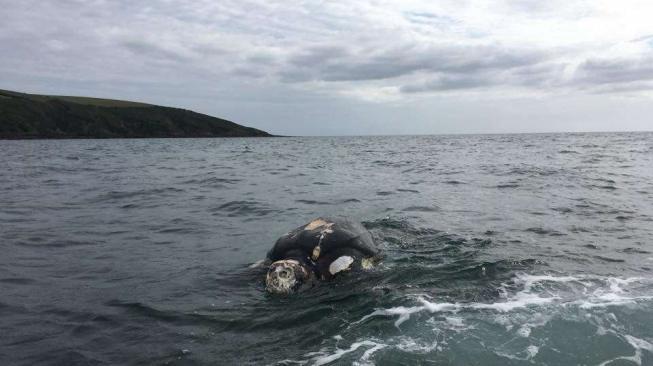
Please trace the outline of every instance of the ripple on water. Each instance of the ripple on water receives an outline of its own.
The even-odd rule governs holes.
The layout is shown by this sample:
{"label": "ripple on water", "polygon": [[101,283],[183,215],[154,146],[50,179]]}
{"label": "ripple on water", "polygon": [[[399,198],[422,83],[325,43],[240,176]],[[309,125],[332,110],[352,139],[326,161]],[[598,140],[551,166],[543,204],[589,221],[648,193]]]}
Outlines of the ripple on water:
{"label": "ripple on water", "polygon": [[508,183],[500,184],[496,185],[496,188],[503,189],[514,188],[518,188],[521,186],[517,183],[510,182]]}
{"label": "ripple on water", "polygon": [[403,207],[402,211],[407,212],[436,212],[436,211],[440,210],[440,208],[436,206],[409,206],[404,208]]}
{"label": "ripple on water", "polygon": [[179,188],[169,187],[162,188],[144,189],[132,191],[111,191],[106,193],[102,193],[93,200],[99,203],[107,201],[118,201],[126,199],[142,198],[144,199],[148,197],[155,197],[159,198],[184,192],[184,190]]}
{"label": "ripple on water", "polygon": [[230,201],[221,205],[209,209],[213,216],[218,216],[225,215],[230,217],[247,216],[265,216],[279,211],[271,208],[266,204],[251,200],[236,200],[234,201]]}

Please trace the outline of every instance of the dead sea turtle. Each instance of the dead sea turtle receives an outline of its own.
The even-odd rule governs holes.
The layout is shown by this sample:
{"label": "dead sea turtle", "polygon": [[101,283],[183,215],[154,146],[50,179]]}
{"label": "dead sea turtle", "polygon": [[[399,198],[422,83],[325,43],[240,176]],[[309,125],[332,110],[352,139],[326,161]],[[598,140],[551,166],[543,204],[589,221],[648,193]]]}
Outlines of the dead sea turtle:
{"label": "dead sea turtle", "polygon": [[340,272],[370,268],[379,257],[380,252],[375,245],[369,232],[359,223],[344,219],[334,219],[318,218],[289,232],[278,239],[274,246],[267,254],[267,259],[272,262],[266,276],[266,290],[271,293],[288,294],[293,293],[317,280],[327,280],[332,278]]}

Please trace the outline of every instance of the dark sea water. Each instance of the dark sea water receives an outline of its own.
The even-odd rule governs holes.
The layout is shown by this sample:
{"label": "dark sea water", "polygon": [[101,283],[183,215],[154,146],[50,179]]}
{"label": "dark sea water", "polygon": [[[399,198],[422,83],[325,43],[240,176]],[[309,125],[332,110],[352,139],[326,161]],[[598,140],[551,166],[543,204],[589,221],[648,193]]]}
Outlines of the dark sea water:
{"label": "dark sea water", "polygon": [[[653,365],[653,133],[649,133],[452,136],[220,139],[0,141],[0,365],[238,365],[242,364],[315,365]],[[318,216],[347,216],[364,223],[386,255],[381,264],[367,274],[349,275],[292,297],[274,297],[264,293],[264,270],[248,266],[262,258],[280,235]]]}

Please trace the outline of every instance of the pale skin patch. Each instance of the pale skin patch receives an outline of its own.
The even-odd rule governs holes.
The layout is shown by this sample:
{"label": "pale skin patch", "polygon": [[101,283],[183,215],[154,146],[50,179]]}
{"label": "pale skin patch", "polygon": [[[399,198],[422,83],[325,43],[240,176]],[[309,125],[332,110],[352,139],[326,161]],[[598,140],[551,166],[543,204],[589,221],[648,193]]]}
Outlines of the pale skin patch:
{"label": "pale skin patch", "polygon": [[319,246],[315,246],[317,247],[314,247],[311,258],[315,261],[318,259],[321,251],[321,247]]}
{"label": "pale skin patch", "polygon": [[302,277],[307,277],[306,271],[297,260],[281,260],[273,263],[266,276],[266,291],[273,293],[288,294],[293,292],[293,288],[297,282],[295,274],[295,271],[301,271]]}
{"label": "pale skin patch", "polygon": [[354,261],[354,259],[350,256],[341,256],[332,262],[329,267],[329,272],[333,275],[334,275],[339,272],[349,270],[351,269],[351,265]]}
{"label": "pale skin patch", "polygon": [[374,264],[373,258],[363,258],[361,261],[361,266],[364,270],[368,270],[373,268]]}
{"label": "pale skin patch", "polygon": [[318,228],[326,226],[326,228],[325,229],[331,231],[329,232],[333,232],[330,229],[334,224],[326,221],[322,219],[318,219],[311,221],[309,224],[304,227],[304,230],[314,230]]}
{"label": "pale skin patch", "polygon": [[333,228],[334,223],[330,223],[322,219],[317,219],[312,221],[304,227],[304,230],[311,231],[322,227],[321,234],[319,240],[318,245],[313,249],[311,257],[314,262],[319,258],[321,249],[320,245],[325,236],[329,234],[333,233],[332,226]]}

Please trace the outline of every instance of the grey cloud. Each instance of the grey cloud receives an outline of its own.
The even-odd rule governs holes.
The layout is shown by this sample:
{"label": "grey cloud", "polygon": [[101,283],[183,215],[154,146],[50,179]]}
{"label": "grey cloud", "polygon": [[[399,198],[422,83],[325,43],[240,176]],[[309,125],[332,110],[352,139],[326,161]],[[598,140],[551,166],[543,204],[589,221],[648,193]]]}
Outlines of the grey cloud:
{"label": "grey cloud", "polygon": [[475,72],[485,70],[508,69],[537,64],[546,60],[550,56],[538,51],[525,49],[509,49],[496,45],[489,45],[487,46],[472,46],[456,49],[447,49],[443,50],[445,53],[439,61],[443,64],[434,64],[434,69],[455,72]]}
{"label": "grey cloud", "polygon": [[209,44],[198,44],[191,47],[191,50],[195,53],[205,56],[223,56],[228,53],[225,49]]}
{"label": "grey cloud", "polygon": [[504,86],[509,86],[540,89],[553,87],[562,85],[562,77],[565,65],[563,64],[548,62],[530,64],[508,68],[494,69],[477,69],[470,73],[454,73],[442,74],[425,82],[408,84],[400,87],[400,92],[409,94],[420,93],[472,89],[476,89],[485,87]]}
{"label": "grey cloud", "polygon": [[586,61],[579,66],[576,72],[576,81],[584,84],[591,85],[622,83],[627,83],[653,79],[653,56],[640,59],[610,60],[608,59],[591,59]]}
{"label": "grey cloud", "polygon": [[653,41],[653,34],[649,34],[647,35],[641,36],[631,40],[631,42],[649,42],[649,46],[650,45],[650,41]]}
{"label": "grey cloud", "polygon": [[495,81],[488,77],[470,76],[444,76],[425,82],[416,84],[406,85],[399,88],[402,93],[417,93],[439,91],[444,91],[468,89],[472,89],[482,87],[489,86],[495,83]]}
{"label": "grey cloud", "polygon": [[272,65],[278,62],[278,58],[273,55],[269,54],[257,53],[247,57],[247,61],[253,64],[258,65]]}
{"label": "grey cloud", "polygon": [[520,67],[510,70],[510,77],[513,84],[526,87],[535,88],[550,87],[563,86],[564,72],[567,65],[563,63],[555,62],[546,62],[544,63]]}
{"label": "grey cloud", "polygon": [[[377,114],[384,115],[389,109],[375,105],[371,107],[358,99],[380,100],[398,89],[408,107],[401,112],[413,113],[423,100],[413,94],[476,90],[480,98],[504,94],[529,95],[520,91],[559,90],[572,94],[609,99],[597,94],[653,90],[653,37],[650,29],[630,35],[640,56],[621,60],[606,47],[600,49],[593,43],[578,43],[564,50],[555,48],[557,32],[531,48],[527,35],[498,33],[482,19],[470,19],[464,10],[477,6],[474,2],[453,0],[445,7],[396,2],[388,7],[384,1],[330,2],[243,0],[151,0],[146,3],[130,0],[5,0],[0,15],[0,79],[6,86],[25,91],[92,95],[142,100],[215,110],[217,116],[230,109],[233,119],[247,121],[252,117],[268,127],[281,120],[300,126],[311,116],[325,119],[334,111],[360,109],[351,119]],[[523,0],[498,1],[485,10],[500,19],[516,19],[512,32],[553,15],[574,21],[590,6],[588,1],[553,0],[547,3]],[[460,93],[452,93],[443,99],[460,99],[459,111],[476,109],[476,103]],[[444,104],[415,117],[430,121],[433,113],[448,105]],[[585,54],[605,55],[605,59],[579,60]],[[306,124],[306,134],[314,130],[313,124]],[[295,112],[298,107],[307,114]]]}
{"label": "grey cloud", "polygon": [[318,64],[323,64],[333,59],[342,58],[352,55],[350,50],[344,46],[338,45],[324,45],[320,46],[314,46],[303,49],[289,58],[289,63],[296,66],[305,67]]}
{"label": "grey cloud", "polygon": [[142,40],[130,40],[121,42],[121,45],[132,52],[152,59],[156,61],[166,60],[170,60],[179,62],[187,60],[189,58],[180,52],[176,52],[165,48],[155,43],[149,42]]}
{"label": "grey cloud", "polygon": [[[27,55],[46,52],[43,46],[54,39],[60,39],[73,46],[65,52],[46,51],[54,56],[48,58],[65,67],[76,64],[83,66],[85,74],[95,78],[122,79],[143,78],[149,81],[160,80],[172,71],[179,78],[195,79],[256,78],[290,84],[315,81],[345,85],[372,83],[395,86],[405,83],[402,78],[424,77],[432,82],[421,85],[405,85],[401,90],[407,93],[431,90],[467,89],[495,85],[540,86],[551,80],[551,72],[534,70],[553,56],[540,51],[523,47],[518,48],[496,43],[476,44],[478,40],[442,43],[413,38],[410,34],[389,32],[381,25],[377,35],[374,24],[358,24],[355,18],[336,16],[327,12],[309,16],[317,22],[311,23],[300,17],[296,23],[281,20],[301,16],[302,9],[284,7],[282,19],[273,17],[276,7],[254,0],[243,3],[233,0],[222,2],[203,1],[174,4],[164,1],[153,0],[153,5],[147,7],[123,0],[109,2],[68,0],[64,3],[45,2],[55,21],[47,26],[46,32],[31,32],[21,39],[14,38],[10,42],[19,46],[12,52]],[[434,24],[454,24],[457,20],[445,15],[421,11],[399,13],[412,22]],[[32,17],[29,4],[16,6],[13,21],[18,26],[18,19]],[[52,69],[52,74],[60,75],[60,70],[34,60],[35,67],[23,62],[23,69]],[[334,40],[334,35],[352,31],[352,37]],[[312,4],[303,10],[318,11],[326,9]],[[7,67],[19,63],[0,60],[0,65]],[[10,32],[0,33],[0,37],[12,37]],[[200,33],[207,37],[194,37]]]}
{"label": "grey cloud", "polygon": [[232,70],[232,73],[238,76],[241,76],[249,78],[262,78],[266,76],[266,74],[265,70],[249,67],[237,67]]}
{"label": "grey cloud", "polygon": [[635,82],[624,84],[609,84],[597,86],[593,90],[595,94],[615,94],[632,93],[649,91],[653,90],[653,82],[647,81],[649,82]]}
{"label": "grey cloud", "polygon": [[460,22],[448,16],[433,13],[423,12],[404,12],[404,17],[409,21],[416,24],[425,25],[441,29],[446,29],[456,25],[460,24]]}
{"label": "grey cloud", "polygon": [[289,82],[314,80],[323,81],[363,81],[391,79],[420,72],[431,73],[478,73],[494,70],[502,70],[540,63],[548,57],[544,54],[533,50],[507,49],[499,45],[470,46],[464,45],[431,46],[427,47],[412,43],[390,49],[381,49],[368,52],[352,48],[348,49],[341,47],[323,47],[304,50],[298,55],[291,57],[289,65],[281,71],[282,80]]}

